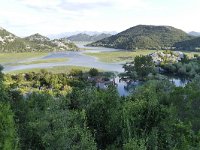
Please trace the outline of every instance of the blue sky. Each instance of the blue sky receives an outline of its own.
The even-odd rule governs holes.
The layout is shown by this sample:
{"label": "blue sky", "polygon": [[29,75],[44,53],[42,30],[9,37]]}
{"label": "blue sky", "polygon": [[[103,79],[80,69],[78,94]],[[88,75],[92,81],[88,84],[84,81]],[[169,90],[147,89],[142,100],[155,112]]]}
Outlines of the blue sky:
{"label": "blue sky", "polygon": [[54,34],[63,32],[84,31],[115,31],[119,32],[131,27],[139,24],[156,25],[168,25],[176,27],[186,31],[200,31],[200,22],[198,16],[200,13],[200,0],[0,0],[0,26],[19,36],[26,36],[35,33],[40,33],[44,35]]}

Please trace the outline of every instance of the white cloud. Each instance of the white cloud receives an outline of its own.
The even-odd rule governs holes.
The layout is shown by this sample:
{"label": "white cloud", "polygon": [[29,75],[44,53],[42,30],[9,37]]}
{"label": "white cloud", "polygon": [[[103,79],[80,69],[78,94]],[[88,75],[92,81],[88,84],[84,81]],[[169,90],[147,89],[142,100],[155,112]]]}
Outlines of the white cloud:
{"label": "white cloud", "polygon": [[0,26],[1,26],[19,35],[28,35],[37,32],[44,34],[58,33],[61,32],[83,30],[95,30],[99,31],[108,30],[114,30],[121,31],[132,26],[139,24],[171,25],[185,30],[187,31],[191,30],[195,30],[200,31],[200,23],[196,17],[200,13],[200,9],[198,7],[200,4],[199,0],[170,0],[166,1],[154,0],[88,0],[7,0],[1,2],[0,9]]}

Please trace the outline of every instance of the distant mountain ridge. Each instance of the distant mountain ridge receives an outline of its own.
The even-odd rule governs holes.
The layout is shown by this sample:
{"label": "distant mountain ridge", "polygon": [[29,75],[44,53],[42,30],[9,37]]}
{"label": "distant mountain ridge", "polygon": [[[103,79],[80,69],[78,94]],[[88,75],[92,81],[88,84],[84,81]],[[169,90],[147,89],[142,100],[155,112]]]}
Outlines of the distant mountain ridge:
{"label": "distant mountain ridge", "polygon": [[196,36],[200,36],[200,32],[198,32],[192,31],[188,33],[189,35]]}
{"label": "distant mountain ridge", "polygon": [[0,52],[47,52],[58,51],[73,50],[77,50],[79,49],[76,45],[71,42],[70,41],[61,39],[57,40],[51,40],[48,38],[39,34],[38,33],[27,37],[23,38],[18,37],[13,34],[2,28],[0,28]]}
{"label": "distant mountain ridge", "polygon": [[118,33],[115,31],[104,31],[100,32],[96,31],[76,31],[74,32],[64,32],[59,34],[55,34],[47,35],[48,38],[53,39],[59,39],[68,37],[79,34],[86,34],[91,36],[100,34],[104,33],[105,34],[109,34],[114,35]]}
{"label": "distant mountain ridge", "polygon": [[89,42],[92,42],[100,40],[108,37],[113,36],[110,34],[106,34],[104,33],[100,34],[90,35],[82,33],[68,37],[67,38],[68,40],[73,41],[78,41],[87,42],[85,41]]}
{"label": "distant mountain ridge", "polygon": [[32,35],[24,38],[21,38],[15,35],[0,27],[0,52],[50,52],[57,51],[76,50],[80,49],[73,43],[68,40],[75,41],[91,41],[93,42],[87,46],[98,46],[129,50],[144,49],[164,49],[181,50],[200,51],[200,37],[192,36],[185,32],[179,29],[169,26],[163,26],[143,25],[139,25],[128,29],[115,35],[106,34],[94,35],[93,36],[85,34],[80,34],[72,36],[67,38],[57,39],[52,40],[47,37],[43,36],[38,33]]}
{"label": "distant mountain ridge", "polygon": [[117,34],[107,38],[89,44],[89,46],[98,46],[109,47],[113,48],[130,50],[141,49],[175,49],[174,45],[176,44],[174,43],[180,42],[185,40],[189,40],[193,38],[183,31],[170,26],[163,26],[143,25],[139,25],[130,28]]}

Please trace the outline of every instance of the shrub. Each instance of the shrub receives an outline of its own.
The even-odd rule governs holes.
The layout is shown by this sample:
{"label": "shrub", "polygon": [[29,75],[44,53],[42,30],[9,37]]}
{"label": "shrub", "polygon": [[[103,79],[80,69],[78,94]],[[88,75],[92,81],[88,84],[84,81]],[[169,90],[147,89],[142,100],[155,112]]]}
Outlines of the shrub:
{"label": "shrub", "polygon": [[96,68],[91,68],[89,71],[89,75],[92,76],[96,76],[100,73],[99,72]]}

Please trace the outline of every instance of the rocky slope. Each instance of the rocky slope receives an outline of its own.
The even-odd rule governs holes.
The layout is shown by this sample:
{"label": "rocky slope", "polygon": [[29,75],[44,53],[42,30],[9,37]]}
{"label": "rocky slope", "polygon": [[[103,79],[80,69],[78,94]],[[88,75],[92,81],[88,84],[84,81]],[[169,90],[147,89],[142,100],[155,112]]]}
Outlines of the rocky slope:
{"label": "rocky slope", "polygon": [[0,52],[48,52],[57,51],[74,50],[78,50],[78,47],[74,44],[67,40],[51,40],[48,38],[39,34],[38,33],[24,38],[17,37],[17,36],[13,34],[2,28],[0,28]]}

